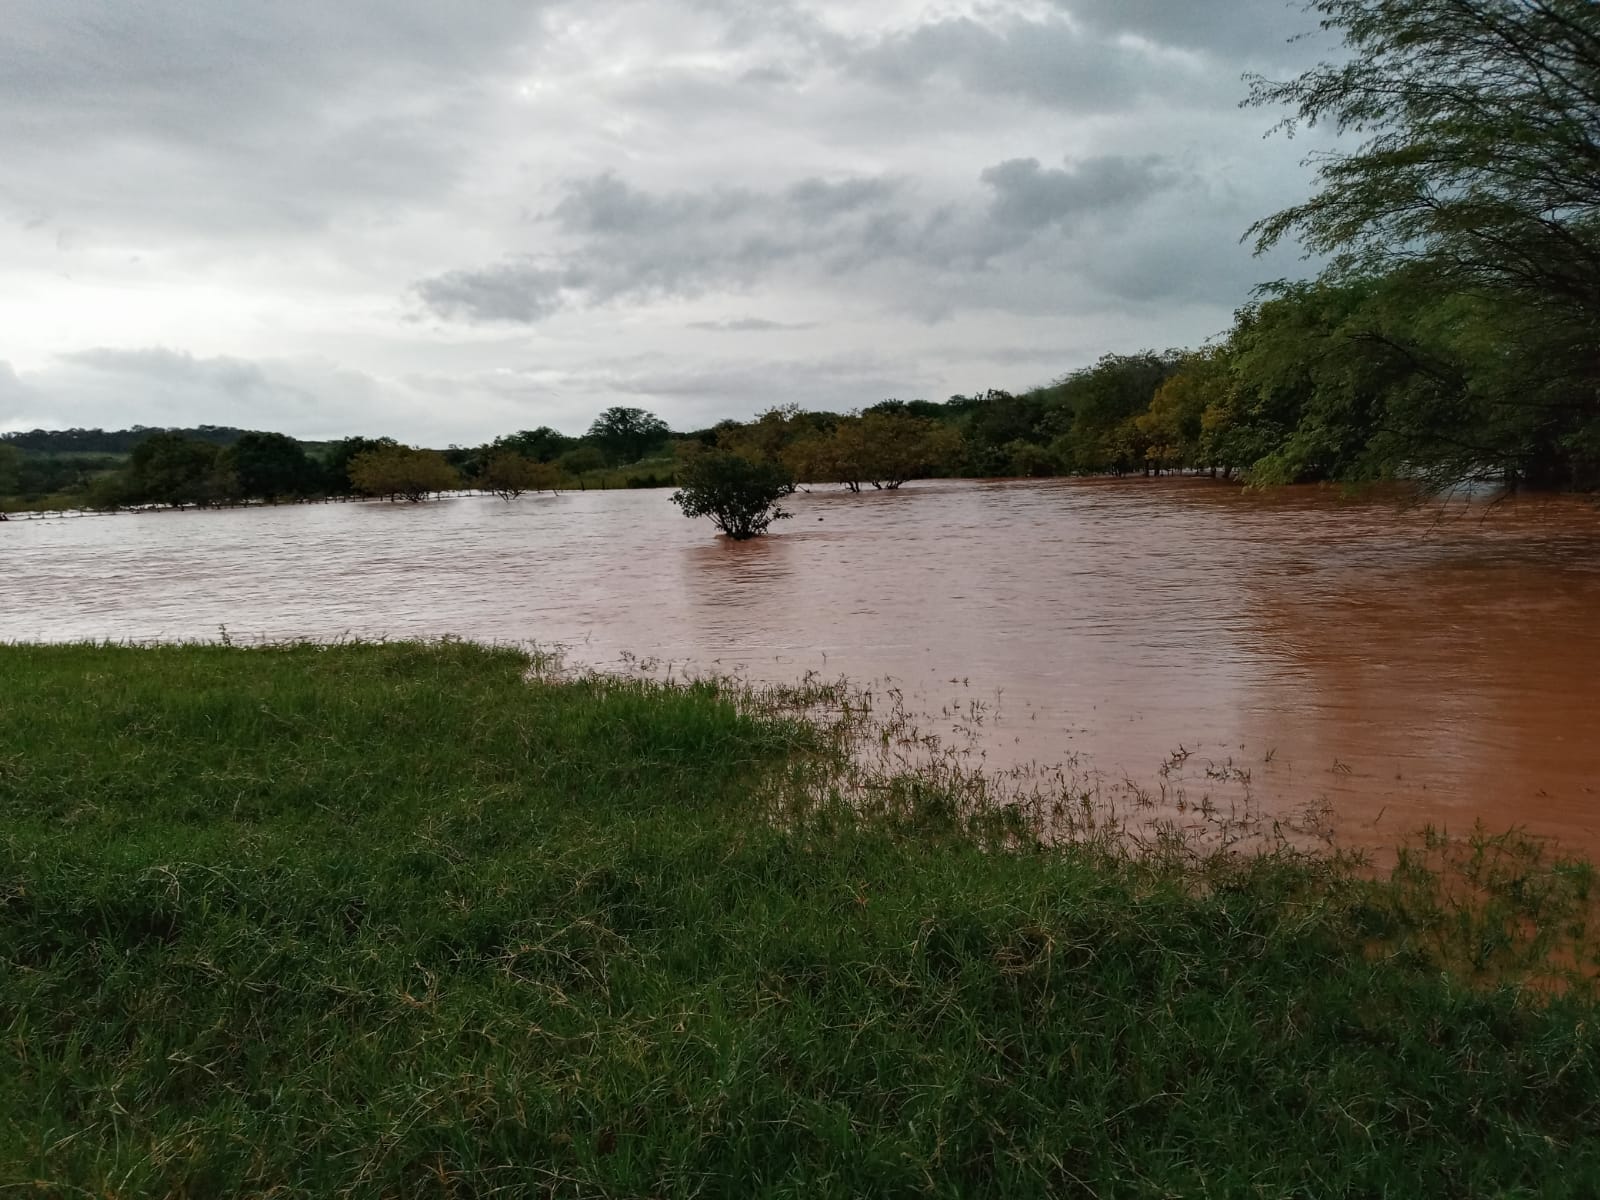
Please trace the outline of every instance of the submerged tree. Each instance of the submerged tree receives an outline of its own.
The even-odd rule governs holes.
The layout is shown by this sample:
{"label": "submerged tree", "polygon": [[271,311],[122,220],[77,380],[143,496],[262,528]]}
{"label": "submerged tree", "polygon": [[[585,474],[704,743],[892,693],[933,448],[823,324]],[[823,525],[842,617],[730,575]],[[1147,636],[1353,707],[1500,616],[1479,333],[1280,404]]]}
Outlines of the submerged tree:
{"label": "submerged tree", "polygon": [[554,490],[559,480],[559,470],[554,464],[538,462],[513,451],[504,450],[492,453],[477,480],[478,486],[492,493],[508,503],[528,491]]}
{"label": "submerged tree", "polygon": [[350,466],[354,459],[367,452],[399,445],[394,439],[386,437],[374,438],[354,436],[331,443],[325,450],[322,463],[322,486],[327,495],[348,496],[357,492],[350,475]]}
{"label": "submerged tree", "polygon": [[733,540],[746,540],[766,533],[771,523],[791,516],[777,503],[795,490],[794,482],[786,469],[774,463],[756,462],[728,452],[710,451],[693,457],[678,472],[681,487],[670,498],[689,518],[710,517],[717,528]]}
{"label": "submerged tree", "polygon": [[316,491],[319,483],[317,465],[308,457],[301,442],[280,433],[252,432],[243,435],[219,455],[219,468],[231,487],[240,495],[271,500],[308,495]]}
{"label": "submerged tree", "polygon": [[129,493],[135,502],[164,504],[179,507],[189,504],[207,504],[215,495],[214,477],[219,451],[217,444],[188,437],[181,432],[155,432],[135,445],[130,455],[128,471]]}
{"label": "submerged tree", "polygon": [[460,482],[457,473],[440,452],[393,444],[365,451],[351,460],[349,468],[350,479],[355,489],[365,495],[404,499],[412,503],[419,503],[431,495],[457,486]]}
{"label": "submerged tree", "polygon": [[22,460],[21,452],[11,445],[0,441],[0,495],[7,495],[19,490]]}

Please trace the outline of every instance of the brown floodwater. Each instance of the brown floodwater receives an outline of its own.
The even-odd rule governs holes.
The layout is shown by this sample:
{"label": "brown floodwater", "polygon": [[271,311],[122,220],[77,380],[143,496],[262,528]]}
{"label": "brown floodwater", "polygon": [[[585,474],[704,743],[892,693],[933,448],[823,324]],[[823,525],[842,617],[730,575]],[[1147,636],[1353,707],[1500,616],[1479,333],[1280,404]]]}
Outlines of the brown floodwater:
{"label": "brown floodwater", "polygon": [[1592,852],[1600,849],[1600,509],[1575,497],[1426,506],[1310,488],[1259,494],[1202,480],[936,482],[875,494],[802,493],[770,538],[737,545],[680,516],[663,491],[593,492],[501,500],[466,496],[419,507],[374,503],[26,520],[0,523],[0,640],[137,639],[249,639],[443,636],[562,645],[576,662],[614,669],[652,658],[673,671],[739,671],[758,681],[790,682],[810,670],[898,688],[931,730],[949,732],[959,709],[990,765],[1066,761],[1100,778],[1160,787],[1175,755],[1195,789],[1220,776],[1241,779],[1269,809],[1328,801],[1346,839],[1377,846],[1430,823],[1462,831],[1479,818],[1498,830],[1516,824]]}

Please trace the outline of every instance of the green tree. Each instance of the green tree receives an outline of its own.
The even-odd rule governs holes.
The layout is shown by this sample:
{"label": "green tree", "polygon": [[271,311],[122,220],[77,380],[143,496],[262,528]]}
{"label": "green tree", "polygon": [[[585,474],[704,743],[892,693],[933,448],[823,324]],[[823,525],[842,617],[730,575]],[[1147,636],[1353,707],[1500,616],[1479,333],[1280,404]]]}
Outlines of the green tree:
{"label": "green tree", "polygon": [[1151,400],[1147,411],[1136,419],[1150,446],[1150,460],[1156,468],[1169,470],[1185,466],[1207,465],[1203,445],[1203,419],[1207,407],[1216,397],[1219,388],[1228,386],[1228,375],[1220,350],[1213,348],[1186,355],[1178,364],[1176,372],[1160,384]]}
{"label": "green tree", "polygon": [[508,503],[528,491],[554,490],[559,478],[559,470],[554,464],[538,462],[510,450],[500,450],[491,455],[477,481],[478,486],[493,493]]}
{"label": "green tree", "polygon": [[349,470],[352,483],[357,491],[368,496],[378,496],[418,503],[432,495],[458,486],[460,481],[456,471],[440,452],[394,444],[365,451],[351,461]]}
{"label": "green tree", "polygon": [[128,493],[136,503],[154,503],[175,506],[209,503],[212,497],[211,481],[220,449],[213,443],[193,439],[176,432],[156,432],[136,444],[130,454],[128,473]]}
{"label": "green tree", "polygon": [[782,462],[789,447],[816,430],[817,426],[797,405],[787,405],[765,410],[749,423],[725,422],[718,426],[717,447],[755,461]]}
{"label": "green tree", "polygon": [[569,477],[576,479],[582,487],[584,476],[594,471],[603,469],[607,465],[605,456],[597,447],[589,445],[580,445],[562,454],[557,461],[562,472]]}
{"label": "green tree", "polygon": [[1600,96],[1600,5],[1590,0],[1314,0],[1324,27],[1342,35],[1349,53],[1341,63],[1321,65],[1288,82],[1252,81],[1251,103],[1289,109],[1284,127],[1318,123],[1363,138],[1354,149],[1317,157],[1317,191],[1309,200],[1268,217],[1251,229],[1261,249],[1294,235],[1311,251],[1333,256],[1329,274],[1338,279],[1405,268],[1415,299],[1470,295],[1489,307],[1488,323],[1517,336],[1499,347],[1500,361],[1539,386],[1503,389],[1491,402],[1523,409],[1521,417],[1477,432],[1486,459],[1515,457],[1506,474],[1546,485],[1600,482],[1600,394]]}
{"label": "green tree", "polygon": [[661,445],[671,433],[665,422],[645,410],[629,407],[612,407],[603,411],[592,424],[586,437],[599,447],[612,465],[632,463],[640,460],[651,450]]}
{"label": "green tree", "polygon": [[717,528],[733,540],[746,540],[766,533],[771,523],[791,516],[779,506],[779,500],[795,491],[793,479],[782,466],[766,462],[753,462],[741,456],[723,451],[709,451],[695,457],[678,470],[681,488],[669,498],[690,518],[710,517]]}
{"label": "green tree", "polygon": [[896,489],[909,480],[945,473],[953,469],[961,454],[962,440],[958,429],[938,421],[912,416],[908,412],[877,409],[866,412],[859,419],[859,435],[862,453],[857,465],[863,478],[875,488]]}
{"label": "green tree", "polygon": [[453,443],[440,453],[445,460],[457,473],[458,477],[467,487],[480,487],[479,480],[492,451],[488,445],[465,447]]}
{"label": "green tree", "polygon": [[1177,367],[1182,355],[1172,351],[1161,354],[1150,351],[1131,355],[1105,355],[1092,366],[1074,372],[1053,385],[1047,413],[1040,419],[1047,427],[1063,431],[1051,446],[1068,469],[1084,472],[1114,471],[1119,474],[1146,469],[1143,449],[1149,438],[1131,423],[1147,410],[1157,390]]}
{"label": "green tree", "polygon": [[1021,439],[1017,439],[1003,447],[1008,464],[1007,475],[1027,478],[1048,477],[1057,474],[1059,467],[1058,460],[1048,447]]}
{"label": "green tree", "polygon": [[253,432],[245,434],[223,451],[220,460],[223,470],[233,472],[238,493],[246,497],[273,500],[304,496],[316,492],[319,482],[316,467],[299,442],[281,433]]}
{"label": "green tree", "polygon": [[0,442],[0,495],[10,495],[19,490],[22,464],[22,453],[9,443]]}
{"label": "green tree", "polygon": [[496,438],[490,447],[492,451],[509,450],[540,463],[551,463],[576,445],[578,440],[547,426],[542,426],[532,430],[526,430]]}
{"label": "green tree", "polygon": [[322,487],[328,495],[347,496],[356,492],[350,473],[350,465],[355,458],[368,451],[397,446],[397,442],[391,438],[370,438],[355,436],[332,443],[327,449],[323,463]]}
{"label": "green tree", "polygon": [[[1040,389],[1019,395],[992,389],[979,396],[953,398],[952,403],[962,410],[960,424],[964,430],[968,465],[974,473],[984,476],[998,476],[1012,473],[1015,447],[1020,444],[1046,444],[1058,429],[1047,425],[1049,389]],[[1064,420],[1070,424],[1070,412]]]}

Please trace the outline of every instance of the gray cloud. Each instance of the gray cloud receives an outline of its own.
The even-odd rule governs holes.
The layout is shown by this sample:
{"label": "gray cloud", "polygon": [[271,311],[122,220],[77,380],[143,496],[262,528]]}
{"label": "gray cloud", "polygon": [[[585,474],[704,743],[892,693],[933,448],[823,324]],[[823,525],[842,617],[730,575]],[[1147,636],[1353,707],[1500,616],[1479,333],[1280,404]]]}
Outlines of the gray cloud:
{"label": "gray cloud", "polygon": [[[1182,174],[1157,155],[1137,159],[1101,156],[1047,169],[1036,158],[1008,160],[980,172],[989,202],[915,207],[898,183],[881,179],[803,180],[773,193],[724,188],[701,193],[648,194],[610,175],[575,182],[547,217],[573,243],[560,255],[514,259],[477,269],[457,269],[417,283],[416,292],[426,307],[441,316],[477,321],[539,322],[566,308],[605,304],[616,300],[699,296],[713,289],[746,287],[784,272],[827,277],[857,274],[889,261],[932,272],[997,269],[1005,256],[1032,244],[1042,231],[1074,227],[1094,218],[1124,221],[1151,197],[1178,184]],[[927,311],[927,288],[909,295],[912,310]],[[1055,259],[1064,247],[1046,243]]]}
{"label": "gray cloud", "polygon": [[919,396],[939,382],[906,358],[864,354],[808,359],[780,359],[754,363],[713,362],[688,366],[647,367],[593,378],[589,384],[682,412],[682,427],[709,424],[731,411],[747,413],[790,402],[815,409],[849,410],[889,398]]}
{"label": "gray cloud", "polygon": [[1112,0],[1055,0],[1059,7],[1093,31],[1102,35],[1131,34],[1170,47],[1203,50],[1235,62],[1271,60],[1299,62],[1313,57],[1326,47],[1315,15],[1306,11],[1304,4],[1277,0]]}
{"label": "gray cloud", "polygon": [[1160,156],[1134,157],[1102,156],[1071,164],[1061,169],[1043,168],[1036,158],[1012,159],[985,169],[979,178],[994,191],[990,212],[1000,225],[1030,229],[1039,228],[1089,214],[1135,207],[1158,192],[1173,186],[1180,177],[1171,164]]}
{"label": "gray cloud", "polygon": [[356,431],[356,413],[366,413],[366,420],[381,422],[385,390],[377,380],[326,362],[269,360],[260,362],[230,357],[204,358],[162,347],[141,348],[92,348],[59,357],[52,365],[38,371],[10,375],[10,387],[0,371],[0,420],[10,425],[94,426],[230,424],[261,428],[288,428],[309,436],[333,436]]}
{"label": "gray cloud", "polygon": [[244,6],[199,0],[157,0],[125,5],[93,0],[13,0],[0,33],[0,152],[8,162],[0,200],[58,223],[126,226],[131,219],[148,228],[174,232],[322,227],[354,203],[381,210],[400,198],[437,192],[456,178],[468,147],[463,138],[489,90],[531,56],[541,5],[523,0],[488,0],[458,9],[424,0],[278,0],[268,5]]}
{"label": "gray cloud", "polygon": [[30,416],[30,394],[9,362],[0,359],[0,427],[27,424]]}
{"label": "gray cloud", "polygon": [[854,51],[847,68],[856,76],[886,87],[926,89],[955,84],[971,92],[1010,95],[1035,103],[1085,113],[1103,113],[1125,108],[1153,95],[1186,92],[1194,99],[1214,97],[1221,81],[1196,69],[1195,64],[1160,60],[1142,47],[1104,38],[1066,18],[981,20],[959,16],[892,33]]}
{"label": "gray cloud", "polygon": [[810,330],[818,327],[816,322],[785,323],[759,318],[748,317],[735,319],[697,321],[689,323],[688,328],[705,331],[731,333],[749,333]]}
{"label": "gray cloud", "polygon": [[821,257],[872,239],[875,225],[898,190],[892,182],[872,179],[802,180],[777,193],[728,188],[699,192],[648,193],[608,174],[570,183],[562,200],[547,215],[548,222],[576,243],[562,253],[515,258],[480,269],[457,269],[417,283],[416,291],[426,307],[439,315],[477,321],[535,322],[567,307],[595,306],[616,300],[698,296],[713,287],[737,287],[754,282],[776,267],[803,258]]}

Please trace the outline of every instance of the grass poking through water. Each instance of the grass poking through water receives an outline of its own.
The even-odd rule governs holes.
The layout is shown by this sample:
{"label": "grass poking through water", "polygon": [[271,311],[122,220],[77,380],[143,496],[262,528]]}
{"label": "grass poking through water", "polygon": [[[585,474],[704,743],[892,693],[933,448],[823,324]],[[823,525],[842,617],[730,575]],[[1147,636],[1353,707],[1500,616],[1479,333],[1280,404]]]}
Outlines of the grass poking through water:
{"label": "grass poking through water", "polygon": [[1593,1196],[1600,1190],[1600,1040],[1592,991],[1591,876],[1581,864],[1546,861],[1523,840],[1416,848],[1393,881],[1364,881],[1337,861],[1284,850],[1252,855],[1130,851],[1107,837],[1047,840],[1020,808],[966,794],[957,775],[851,780],[836,728],[796,715],[818,697],[541,674],[514,650],[397,644],[263,648],[0,647],[0,1188],[19,1195],[642,1196],[1327,1196]]}

